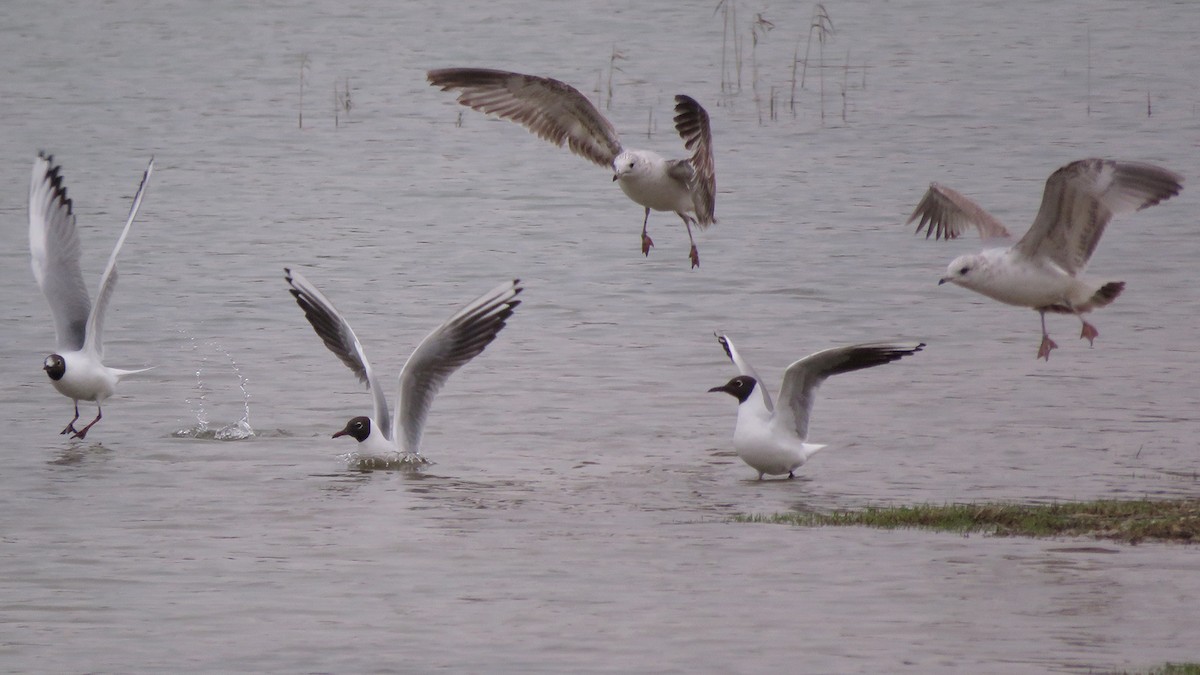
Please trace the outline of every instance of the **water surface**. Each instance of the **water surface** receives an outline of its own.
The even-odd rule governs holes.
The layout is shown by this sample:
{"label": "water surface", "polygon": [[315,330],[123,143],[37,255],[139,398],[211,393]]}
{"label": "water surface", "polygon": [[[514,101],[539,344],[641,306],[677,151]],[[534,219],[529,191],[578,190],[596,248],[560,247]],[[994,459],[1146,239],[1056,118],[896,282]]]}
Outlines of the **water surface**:
{"label": "water surface", "polygon": [[[789,111],[791,60],[804,46],[812,9],[738,4],[742,88],[722,89],[722,18],[707,4],[621,2],[567,12],[540,3],[202,3],[43,3],[6,9],[0,30],[6,134],[0,135],[0,216],[8,233],[0,275],[8,322],[0,348],[5,468],[0,474],[0,669],[26,671],[557,672],[1088,672],[1194,659],[1200,561],[1192,548],[1164,545],[1079,547],[1080,542],[730,524],[732,514],[949,501],[1196,497],[1200,306],[1195,286],[1200,8],[1188,3],[953,4],[900,0],[826,5],[838,28]],[[1120,300],[1092,317],[1102,335],[1089,350],[1071,316],[1047,319],[1061,349],[1037,362],[1038,316],[935,283],[948,261],[979,242],[927,243],[902,224],[930,180],[968,193],[1019,232],[1032,220],[1046,175],[1086,155],[1160,162],[1189,179],[1181,197],[1113,224],[1092,263],[1094,273],[1129,282]],[[640,212],[599,169],[512,126],[462,109],[423,81],[428,67],[486,65],[556,75],[603,100],[613,49],[620,51],[609,114],[629,145],[680,155],[670,121],[672,95],[686,91],[709,108],[716,138],[719,225],[699,235],[701,268],[688,270],[686,234],[669,213],[651,216],[651,256],[638,253]],[[462,303],[511,276],[526,281],[525,303],[486,353],[452,378],[432,410],[423,448],[434,464],[421,474],[351,471],[331,434],[371,401],[314,335],[285,289],[283,266],[299,267],[350,317],[375,366],[390,382],[421,337]],[[139,219],[121,255],[121,280],[107,321],[108,363],[156,370],[124,384],[85,444],[56,435],[72,411],[39,370],[53,339],[51,318],[29,272],[26,205],[30,161],[40,148],[59,156],[80,218],[86,280],[94,287],[148,156],[158,165]],[[829,345],[880,339],[924,339],[929,348],[905,362],[828,381],[814,413],[812,440],[831,444],[792,481],[761,481],[730,452],[734,401],[705,393],[734,372],[711,333],[726,330],[774,387],[788,362]],[[256,436],[229,443],[204,438],[245,419]],[[758,11],[776,25],[751,49],[749,22]],[[334,119],[333,88],[349,81],[353,106]],[[302,71],[304,128],[297,127]]]}

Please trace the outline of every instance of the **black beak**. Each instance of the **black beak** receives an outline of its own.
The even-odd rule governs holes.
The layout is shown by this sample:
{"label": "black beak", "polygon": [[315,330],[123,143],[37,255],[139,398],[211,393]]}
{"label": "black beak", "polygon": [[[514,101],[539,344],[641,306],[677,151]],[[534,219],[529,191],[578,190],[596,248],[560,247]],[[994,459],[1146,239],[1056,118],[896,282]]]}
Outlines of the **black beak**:
{"label": "black beak", "polygon": [[948,282],[946,278],[942,278],[938,280],[938,285],[942,285]]}
{"label": "black beak", "polygon": [[618,180],[619,176],[616,174],[614,174],[612,180],[614,182],[616,182]]}
{"label": "black beak", "polygon": [[725,392],[726,390],[725,386],[724,385],[722,386],[714,387],[709,389],[708,391],[709,393],[718,392]]}

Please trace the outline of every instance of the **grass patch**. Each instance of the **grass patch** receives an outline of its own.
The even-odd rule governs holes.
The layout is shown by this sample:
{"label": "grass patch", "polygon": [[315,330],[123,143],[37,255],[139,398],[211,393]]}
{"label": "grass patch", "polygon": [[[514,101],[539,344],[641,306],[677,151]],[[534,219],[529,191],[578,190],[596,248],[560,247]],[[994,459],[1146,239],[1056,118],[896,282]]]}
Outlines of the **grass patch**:
{"label": "grass patch", "polygon": [[1168,663],[1163,666],[1149,671],[1148,675],[1200,675],[1200,663]]}
{"label": "grass patch", "polygon": [[[1007,503],[928,505],[889,507],[868,507],[862,510],[825,513],[785,513],[770,515],[738,516],[737,521],[791,524],[803,526],[864,526],[888,529],[917,528],[955,532],[979,532],[999,536],[1088,536],[1134,544],[1144,541],[1200,542],[1200,500],[1137,500],[1131,501],[1100,500],[1042,505]],[[1168,673],[1200,673],[1193,670],[1161,672]]]}

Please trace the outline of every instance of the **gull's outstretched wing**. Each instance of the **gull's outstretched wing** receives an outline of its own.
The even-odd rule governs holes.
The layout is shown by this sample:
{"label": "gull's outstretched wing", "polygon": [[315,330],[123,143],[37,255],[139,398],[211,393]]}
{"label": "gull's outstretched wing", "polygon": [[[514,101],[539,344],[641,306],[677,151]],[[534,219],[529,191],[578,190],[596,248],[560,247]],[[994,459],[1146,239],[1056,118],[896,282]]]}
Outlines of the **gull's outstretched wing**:
{"label": "gull's outstretched wing", "polygon": [[690,160],[693,171],[689,185],[695,208],[697,224],[703,227],[716,223],[714,212],[716,187],[715,182],[715,166],[713,157],[711,128],[708,114],[700,104],[687,95],[677,95],[674,121],[676,129],[683,140],[686,149],[694,151]]}
{"label": "gull's outstretched wing", "polygon": [[802,441],[807,439],[808,424],[817,388],[829,376],[882,365],[920,351],[925,343],[867,343],[863,344],[828,349],[815,353],[793,363],[786,369],[779,396],[780,404],[772,423],[782,431],[793,433]]}
{"label": "gull's outstretched wing", "polygon": [[374,376],[361,344],[349,324],[328,299],[299,273],[285,267],[285,278],[291,287],[290,291],[315,331],[329,350],[335,354],[356,375],[360,382],[365,383],[373,396],[373,419],[385,438],[394,440],[390,413],[385,394]]}
{"label": "gull's outstretched wing", "polygon": [[83,348],[91,305],[80,267],[81,248],[71,199],[63,182],[59,166],[54,163],[52,156],[40,152],[33,166],[29,197],[30,248],[32,271],[49,304],[55,323],[57,349],[63,351],[76,351]]}
{"label": "gull's outstretched wing", "polygon": [[393,433],[396,438],[402,435],[405,452],[418,453],[424,424],[433,399],[450,375],[483,351],[506,325],[506,321],[521,302],[515,298],[523,291],[518,279],[500,285],[463,307],[422,340],[403,367],[400,377],[400,392]]}
{"label": "gull's outstretched wing", "polygon": [[730,338],[726,335],[714,333],[725,352],[738,369],[739,374],[753,377],[758,383],[757,389],[761,394],[765,407],[769,411],[774,411],[774,405],[771,397],[767,390],[766,384],[749,363],[743,359]]}
{"label": "gull's outstretched wing", "polygon": [[153,170],[154,161],[152,156],[144,173],[134,198],[123,230],[110,256],[101,278],[96,300],[88,317],[85,344],[86,350],[103,357],[103,343],[102,338],[104,315],[118,279],[116,263],[118,256],[140,207],[148,182]]}
{"label": "gull's outstretched wing", "polygon": [[561,147],[565,142],[571,151],[607,169],[612,169],[613,162],[622,149],[618,134],[611,124],[580,91],[565,83],[549,78],[489,69],[467,68],[449,68],[428,71],[427,80],[444,91],[458,91],[458,103],[479,111],[496,115],[525,126],[532,133]]}
{"label": "gull's outstretched wing", "polygon": [[910,224],[915,220],[919,220],[915,233],[919,234],[925,228],[927,239],[932,235],[936,239],[953,239],[958,237],[970,227],[977,227],[982,239],[987,239],[1010,236],[1009,232],[1001,223],[972,200],[952,189],[935,182],[931,185],[914,210],[906,224]]}
{"label": "gull's outstretched wing", "polygon": [[1178,194],[1182,188],[1180,176],[1168,170],[1149,164],[1090,158],[1073,162],[1055,171],[1047,180],[1040,209],[1030,229],[1014,247],[1029,258],[1049,258],[1073,275],[1085,269],[1107,225],[1113,217],[1149,207]]}

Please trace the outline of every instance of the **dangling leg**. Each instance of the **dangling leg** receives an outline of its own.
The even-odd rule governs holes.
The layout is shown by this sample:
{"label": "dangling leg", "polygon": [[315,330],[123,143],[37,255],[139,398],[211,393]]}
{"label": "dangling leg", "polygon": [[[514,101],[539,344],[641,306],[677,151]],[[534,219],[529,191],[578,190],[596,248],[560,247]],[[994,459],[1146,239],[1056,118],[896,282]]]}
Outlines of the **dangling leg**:
{"label": "dangling leg", "polygon": [[1084,319],[1081,313],[1076,313],[1082,324],[1081,339],[1085,338],[1089,340],[1089,346],[1094,346],[1094,339],[1099,336],[1098,330],[1090,323]]}
{"label": "dangling leg", "polygon": [[71,421],[60,433],[60,435],[69,433],[73,433],[76,431],[74,427],[74,422],[78,420],[79,418],[78,402],[75,400],[75,416]]}
{"label": "dangling leg", "polygon": [[1045,310],[1038,310],[1041,316],[1042,336],[1042,341],[1036,358],[1043,358],[1048,361],[1049,354],[1052,349],[1057,348],[1057,344],[1049,337],[1045,324]]}
{"label": "dangling leg", "polygon": [[642,241],[642,251],[644,255],[648,257],[648,252],[654,245],[652,239],[648,236],[647,231],[648,218],[651,209],[646,206],[642,235],[641,233]]}
{"label": "dangling leg", "polygon": [[677,212],[685,224],[691,245],[689,257],[691,262],[691,266],[693,269],[699,265],[698,250],[693,237],[690,225],[691,225],[692,219],[685,214]]}
{"label": "dangling leg", "polygon": [[101,420],[102,416],[102,411],[99,402],[97,405],[97,416],[81,430],[76,431],[72,438],[81,440],[85,438],[88,432],[95,424]]}
{"label": "dangling leg", "polygon": [[787,477],[789,480],[794,479],[794,472],[790,471],[789,472]]}

